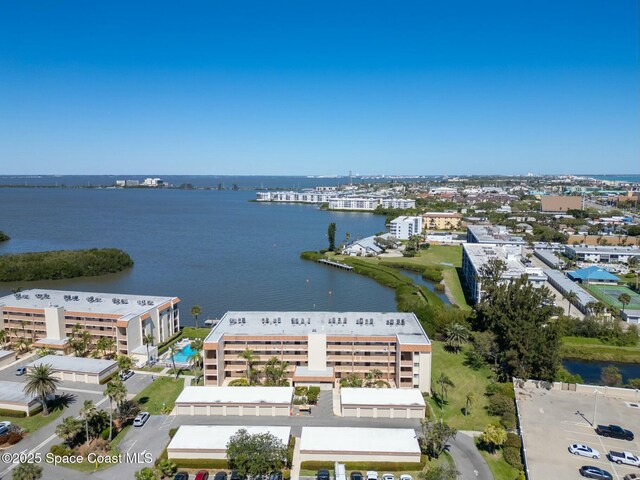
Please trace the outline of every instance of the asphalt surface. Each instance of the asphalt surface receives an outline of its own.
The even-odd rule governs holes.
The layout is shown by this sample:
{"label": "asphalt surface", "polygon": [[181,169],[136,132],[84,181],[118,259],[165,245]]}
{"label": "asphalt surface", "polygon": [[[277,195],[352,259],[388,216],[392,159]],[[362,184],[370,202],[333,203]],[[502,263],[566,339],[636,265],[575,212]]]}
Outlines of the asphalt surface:
{"label": "asphalt surface", "polygon": [[493,476],[487,464],[475,446],[473,434],[469,432],[458,432],[454,440],[449,443],[449,453],[453,456],[459,475],[459,480],[492,480]]}

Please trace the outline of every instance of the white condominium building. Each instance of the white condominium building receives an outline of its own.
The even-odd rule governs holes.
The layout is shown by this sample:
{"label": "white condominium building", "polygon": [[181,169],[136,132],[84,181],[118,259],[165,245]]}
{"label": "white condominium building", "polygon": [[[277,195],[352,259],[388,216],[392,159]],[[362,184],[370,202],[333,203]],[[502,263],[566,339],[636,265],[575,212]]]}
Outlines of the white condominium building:
{"label": "white condominium building", "polygon": [[394,237],[403,240],[407,240],[412,236],[421,234],[423,229],[423,220],[421,216],[403,216],[393,219],[390,223],[390,234]]}

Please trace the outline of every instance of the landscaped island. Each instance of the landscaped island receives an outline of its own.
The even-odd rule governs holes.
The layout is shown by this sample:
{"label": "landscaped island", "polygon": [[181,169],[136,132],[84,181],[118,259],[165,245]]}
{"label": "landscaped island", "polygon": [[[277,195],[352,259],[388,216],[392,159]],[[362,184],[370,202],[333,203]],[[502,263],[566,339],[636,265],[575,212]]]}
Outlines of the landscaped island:
{"label": "landscaped island", "polygon": [[13,254],[7,254],[0,256],[0,281],[22,281],[51,280],[89,276],[97,276],[121,271],[133,266],[134,262],[128,254],[115,248],[105,249],[67,250]]}
{"label": "landscaped island", "polygon": [[0,231],[0,242],[8,241],[10,238],[9,236],[2,231]]}

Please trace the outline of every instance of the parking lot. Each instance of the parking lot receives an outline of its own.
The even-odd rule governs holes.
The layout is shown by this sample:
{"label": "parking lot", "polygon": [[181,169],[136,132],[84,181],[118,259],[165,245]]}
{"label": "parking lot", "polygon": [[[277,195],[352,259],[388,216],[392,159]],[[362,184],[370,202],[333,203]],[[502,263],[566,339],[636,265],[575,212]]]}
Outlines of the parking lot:
{"label": "parking lot", "polygon": [[[598,393],[596,417],[596,424],[617,424],[635,433],[635,441],[628,441],[601,437],[595,433],[594,417],[595,395],[565,391],[548,390],[528,386],[524,389],[516,388],[516,392],[529,471],[529,480],[564,479],[581,479],[579,468],[588,464],[607,470],[615,479],[620,480],[628,473],[640,473],[638,467],[614,464],[605,457],[610,450],[627,451],[640,456],[640,408],[631,406],[633,402],[610,398]],[[600,452],[600,459],[595,459],[569,454],[568,447],[575,443],[582,443]]]}

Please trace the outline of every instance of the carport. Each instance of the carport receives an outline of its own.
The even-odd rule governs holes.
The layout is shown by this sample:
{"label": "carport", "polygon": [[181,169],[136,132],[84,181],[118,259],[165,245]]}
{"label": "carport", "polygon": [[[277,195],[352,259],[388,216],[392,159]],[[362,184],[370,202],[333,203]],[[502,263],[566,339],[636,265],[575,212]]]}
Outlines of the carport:
{"label": "carport", "polygon": [[105,382],[118,371],[118,366],[116,362],[111,360],[85,358],[54,355],[47,355],[27,365],[27,370],[31,371],[37,366],[45,364],[50,365],[54,376],[64,381],[79,382],[94,384],[101,384]]}
{"label": "carport", "polygon": [[184,388],[175,403],[175,413],[179,415],[233,416],[289,416],[291,412],[293,395],[294,391],[293,387],[228,387],[206,386],[190,386]]}
{"label": "carport", "polygon": [[422,394],[418,389],[378,388],[342,388],[340,393],[342,417],[369,418],[415,418],[420,419],[424,418],[426,405]]}

